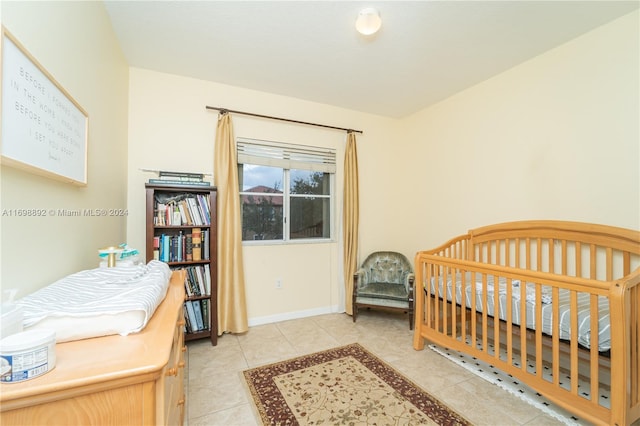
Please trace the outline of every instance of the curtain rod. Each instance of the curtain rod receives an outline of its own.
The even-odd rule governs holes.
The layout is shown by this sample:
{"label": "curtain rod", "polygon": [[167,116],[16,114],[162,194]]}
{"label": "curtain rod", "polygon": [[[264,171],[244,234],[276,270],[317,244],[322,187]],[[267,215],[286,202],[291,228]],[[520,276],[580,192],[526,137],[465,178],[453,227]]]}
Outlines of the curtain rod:
{"label": "curtain rod", "polygon": [[284,121],[294,123],[307,125],[349,132],[353,132],[362,134],[363,131],[332,126],[314,123],[295,120],[264,115],[247,112],[232,110],[220,107],[206,106],[206,109],[215,110],[220,111],[222,114],[227,113],[232,113],[250,116],[269,119]]}

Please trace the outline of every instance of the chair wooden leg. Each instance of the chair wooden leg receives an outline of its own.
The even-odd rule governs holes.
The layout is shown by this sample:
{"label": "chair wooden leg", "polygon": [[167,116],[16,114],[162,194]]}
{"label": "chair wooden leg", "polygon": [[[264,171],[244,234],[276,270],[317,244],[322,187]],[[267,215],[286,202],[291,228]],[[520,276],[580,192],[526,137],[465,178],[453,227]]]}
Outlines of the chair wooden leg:
{"label": "chair wooden leg", "polygon": [[356,322],[357,310],[358,309],[356,304],[354,303],[353,302],[352,309],[352,318],[354,323]]}

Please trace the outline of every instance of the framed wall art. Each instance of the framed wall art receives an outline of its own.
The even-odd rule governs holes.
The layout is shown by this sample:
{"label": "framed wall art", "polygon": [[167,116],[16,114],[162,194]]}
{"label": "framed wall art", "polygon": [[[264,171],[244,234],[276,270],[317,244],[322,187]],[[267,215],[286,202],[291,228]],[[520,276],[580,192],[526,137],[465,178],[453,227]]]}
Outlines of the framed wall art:
{"label": "framed wall art", "polygon": [[2,26],[2,103],[1,146],[2,164],[78,185],[87,185],[87,177],[88,114],[53,77],[6,29]]}

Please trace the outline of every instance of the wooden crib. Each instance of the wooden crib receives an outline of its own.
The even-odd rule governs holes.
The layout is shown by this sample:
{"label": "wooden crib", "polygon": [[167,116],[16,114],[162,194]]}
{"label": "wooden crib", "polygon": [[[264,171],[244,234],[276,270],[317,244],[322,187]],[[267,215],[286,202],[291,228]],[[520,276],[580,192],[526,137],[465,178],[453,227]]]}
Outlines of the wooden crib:
{"label": "wooden crib", "polygon": [[499,224],[475,229],[434,249],[417,252],[415,259],[416,279],[414,349],[422,350],[426,341],[471,355],[498,368],[520,380],[558,405],[595,424],[628,425],[640,418],[640,391],[638,387],[640,372],[640,232],[611,226],[561,221],[523,221]]}

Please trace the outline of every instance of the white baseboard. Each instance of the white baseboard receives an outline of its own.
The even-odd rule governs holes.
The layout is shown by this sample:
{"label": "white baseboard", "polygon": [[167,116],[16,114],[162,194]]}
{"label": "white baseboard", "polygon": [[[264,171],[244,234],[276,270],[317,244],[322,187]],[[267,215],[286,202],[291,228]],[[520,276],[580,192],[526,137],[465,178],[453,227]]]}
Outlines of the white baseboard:
{"label": "white baseboard", "polygon": [[249,327],[284,321],[288,320],[297,319],[321,315],[335,313],[344,312],[344,310],[339,310],[338,305],[324,307],[301,311],[290,312],[266,316],[250,318],[248,320]]}

